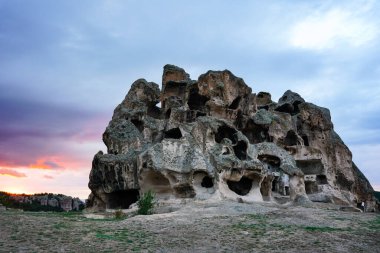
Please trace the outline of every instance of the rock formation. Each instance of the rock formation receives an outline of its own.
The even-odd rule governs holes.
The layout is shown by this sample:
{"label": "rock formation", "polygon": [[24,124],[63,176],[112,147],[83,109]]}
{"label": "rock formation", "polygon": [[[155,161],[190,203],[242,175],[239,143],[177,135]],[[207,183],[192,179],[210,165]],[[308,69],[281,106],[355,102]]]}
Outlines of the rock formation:
{"label": "rock formation", "polygon": [[44,193],[31,195],[25,194],[12,194],[4,192],[0,192],[0,195],[5,196],[16,202],[22,204],[33,204],[55,208],[55,210],[66,211],[78,211],[84,208],[84,202],[79,199],[80,198],[75,198],[61,194]]}
{"label": "rock formation", "polygon": [[254,93],[244,80],[235,76],[229,71],[209,71],[199,77],[197,81],[191,80],[185,70],[172,65],[165,65],[163,74],[161,91],[158,84],[141,79],[134,82],[124,100],[117,107],[110,122],[103,135],[103,140],[107,148],[107,155],[100,152],[94,156],[90,176],[89,187],[92,191],[88,203],[93,209],[120,208],[127,208],[138,199],[139,195],[149,190],[154,190],[158,199],[181,198],[208,199],[227,199],[246,202],[266,201],[308,203],[309,201],[330,202],[342,205],[355,205],[362,200],[374,205],[373,190],[368,181],[352,161],[352,154],[334,130],[329,110],[307,102],[298,94],[287,90],[277,103],[272,101],[270,93],[264,92]]}

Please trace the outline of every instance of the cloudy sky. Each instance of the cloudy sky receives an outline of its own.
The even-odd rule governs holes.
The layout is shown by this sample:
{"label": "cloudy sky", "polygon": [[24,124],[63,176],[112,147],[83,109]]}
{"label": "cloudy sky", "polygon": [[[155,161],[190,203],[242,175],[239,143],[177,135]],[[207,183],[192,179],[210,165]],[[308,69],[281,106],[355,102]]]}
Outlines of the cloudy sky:
{"label": "cloudy sky", "polygon": [[251,86],[254,92],[269,91],[275,101],[288,89],[300,93],[307,101],[330,108],[335,129],[352,151],[354,160],[376,189],[380,189],[380,1],[299,1],[295,0],[259,1],[204,1],[200,0],[184,1],[132,0],[128,1],[72,0],[0,0],[0,190],[15,192],[55,192],[86,198],[89,193],[87,185],[93,155],[99,150],[106,151],[100,137],[112,115],[114,107],[121,102],[133,81],[142,77],[160,84],[163,65],[170,63],[185,68],[194,80],[209,69],[216,70],[229,69]]}

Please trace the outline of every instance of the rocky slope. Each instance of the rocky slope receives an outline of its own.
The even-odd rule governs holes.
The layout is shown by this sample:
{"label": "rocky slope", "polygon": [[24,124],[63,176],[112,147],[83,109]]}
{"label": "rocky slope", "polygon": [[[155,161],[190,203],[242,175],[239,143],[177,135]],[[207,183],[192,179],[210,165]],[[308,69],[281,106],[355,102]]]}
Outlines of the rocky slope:
{"label": "rocky slope", "polygon": [[113,117],[103,135],[103,140],[108,149],[106,155],[101,152],[95,155],[90,176],[89,187],[92,192],[89,198],[89,206],[94,209],[119,208],[127,208],[138,199],[140,194],[152,189],[159,199],[183,198],[206,199],[226,199],[250,203],[258,201],[274,201],[279,203],[294,202],[300,203],[319,202],[329,202],[341,205],[355,205],[365,200],[369,209],[375,209],[375,204],[372,186],[352,161],[352,154],[333,128],[329,110],[307,102],[298,94],[287,90],[277,103],[273,102],[269,93],[265,92],[252,93],[251,89],[242,79],[235,76],[229,71],[209,71],[201,76],[195,81],[181,68],[171,65],[165,65],[163,74],[161,91],[158,84],[141,79],[134,82],[122,103],[115,109]]}

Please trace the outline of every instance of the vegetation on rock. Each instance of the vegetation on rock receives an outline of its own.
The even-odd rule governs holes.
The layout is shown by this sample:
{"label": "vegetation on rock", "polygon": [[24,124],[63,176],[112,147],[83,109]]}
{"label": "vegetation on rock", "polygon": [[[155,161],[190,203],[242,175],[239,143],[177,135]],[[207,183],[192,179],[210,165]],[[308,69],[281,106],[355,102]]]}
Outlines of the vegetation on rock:
{"label": "vegetation on rock", "polygon": [[145,215],[147,215],[152,214],[154,206],[154,202],[155,194],[151,191],[149,190],[141,196],[137,203],[138,207],[138,214]]}

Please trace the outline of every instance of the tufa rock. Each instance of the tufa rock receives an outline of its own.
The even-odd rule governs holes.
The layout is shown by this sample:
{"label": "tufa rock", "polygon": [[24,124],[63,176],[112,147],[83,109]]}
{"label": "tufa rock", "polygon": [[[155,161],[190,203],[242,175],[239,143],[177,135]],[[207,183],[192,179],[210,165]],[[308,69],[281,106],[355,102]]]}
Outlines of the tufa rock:
{"label": "tufa rock", "polygon": [[[280,203],[308,204],[312,201],[331,202],[340,205],[349,205],[356,206],[356,202],[367,201],[369,205],[373,200],[373,190],[368,181],[352,162],[352,154],[333,129],[329,110],[306,102],[300,95],[289,90],[275,103],[268,92],[253,93],[244,80],[235,76],[229,71],[209,71],[199,77],[197,81],[191,79],[184,69],[171,65],[165,65],[163,74],[161,92],[157,84],[140,79],[133,83],[126,97],[117,108],[103,136],[103,140],[107,148],[107,155],[100,152],[94,156],[89,184],[91,191],[88,202],[88,207],[97,210],[127,208],[136,201],[142,193],[153,190],[158,199],[186,198],[219,200],[224,199],[247,203],[259,201],[274,201]],[[161,107],[156,106],[160,101]]]}

